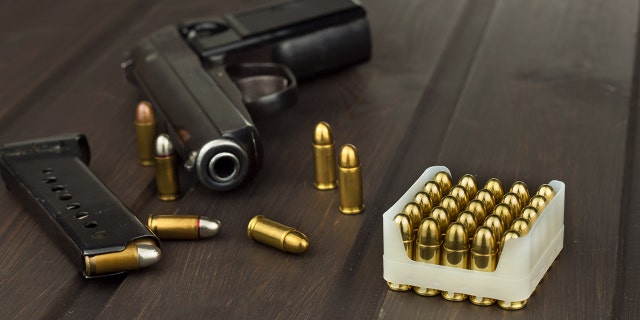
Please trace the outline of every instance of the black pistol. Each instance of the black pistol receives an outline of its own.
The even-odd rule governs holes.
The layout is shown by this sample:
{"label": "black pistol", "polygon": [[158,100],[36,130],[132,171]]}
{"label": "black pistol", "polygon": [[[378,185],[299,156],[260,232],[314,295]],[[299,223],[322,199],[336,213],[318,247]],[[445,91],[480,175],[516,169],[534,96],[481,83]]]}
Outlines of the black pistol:
{"label": "black pistol", "polygon": [[[204,185],[214,190],[231,190],[253,176],[260,169],[262,160],[262,144],[250,115],[272,113],[296,104],[296,79],[309,78],[369,60],[371,53],[370,31],[364,8],[355,0],[295,0],[281,2],[233,14],[193,20],[165,27],[143,39],[133,48],[123,66],[129,79],[143,90],[158,116],[160,129],[168,133],[187,170],[194,172]],[[257,58],[260,63],[248,62]]]}

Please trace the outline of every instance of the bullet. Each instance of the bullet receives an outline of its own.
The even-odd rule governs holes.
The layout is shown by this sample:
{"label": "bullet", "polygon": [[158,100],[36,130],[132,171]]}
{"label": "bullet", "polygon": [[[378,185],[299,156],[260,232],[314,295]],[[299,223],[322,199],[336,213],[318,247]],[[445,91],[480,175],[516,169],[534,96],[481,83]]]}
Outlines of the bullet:
{"label": "bullet", "polygon": [[[440,258],[441,234],[438,226],[438,222],[433,218],[428,217],[423,219],[418,230],[416,239],[415,252],[415,261],[433,264],[440,264]],[[414,290],[417,294],[425,296],[434,296],[440,293],[440,291],[432,288],[414,287]]]}
{"label": "bullet", "polygon": [[536,195],[530,198],[529,205],[530,206],[537,209],[539,213],[542,213],[546,206],[547,199],[544,196],[540,195]]}
{"label": "bullet", "polygon": [[517,181],[511,186],[510,191],[511,192],[515,193],[518,197],[520,201],[520,206],[523,207],[529,202],[530,197],[527,185],[523,182],[521,181]]}
{"label": "bullet", "polygon": [[434,181],[428,181],[424,186],[422,191],[429,195],[431,199],[433,205],[437,205],[440,201],[442,197],[443,193],[441,189],[439,184]]}
{"label": "bullet", "polygon": [[505,242],[512,239],[519,238],[520,236],[518,232],[512,229],[509,230],[507,230],[504,234],[501,241],[499,243],[499,250],[498,254],[500,255],[502,252]]}
{"label": "bullet", "polygon": [[[441,265],[456,268],[467,269],[468,263],[469,247],[468,236],[464,226],[458,222],[451,223],[446,232],[443,243],[443,249],[441,261]],[[467,295],[463,293],[458,293],[446,291],[442,291],[441,295],[447,300],[452,301],[461,301],[466,299]]]}
{"label": "bullet", "polygon": [[504,223],[500,217],[494,214],[490,214],[492,215],[487,216],[486,221],[485,219],[484,225],[488,227],[492,230],[494,238],[495,239],[501,239],[503,234],[505,230],[505,226]]}
{"label": "bullet", "polygon": [[314,168],[314,186],[319,190],[329,190],[337,188],[337,178],[334,141],[332,131],[329,125],[325,122],[319,122],[315,127],[312,141]]}
{"label": "bullet", "polygon": [[427,193],[423,192],[418,192],[415,196],[413,200],[413,202],[417,203],[419,206],[421,210],[423,217],[427,217],[431,210],[433,206],[431,199]]}
{"label": "bullet", "polygon": [[457,201],[460,208],[464,208],[467,204],[470,199],[470,197],[468,194],[467,190],[463,187],[459,185],[455,185],[450,191],[449,196],[450,196],[454,197]]}
{"label": "bullet", "polygon": [[135,120],[134,122],[136,130],[136,134],[139,157],[139,163],[143,166],[154,166],[154,143],[157,134],[155,114],[149,102],[145,101],[141,101],[136,108]]}
{"label": "bullet", "polygon": [[516,216],[518,215],[521,209],[520,200],[518,196],[515,193],[511,192],[507,192],[503,197],[501,203],[503,203],[509,206],[511,213]]}
{"label": "bullet", "polygon": [[[498,300],[498,305],[502,308],[508,310],[518,310],[524,308],[526,305],[528,300],[516,301],[508,301]],[[506,242],[519,237],[519,233],[513,230],[508,230],[505,234],[503,239],[500,245],[500,254],[501,254],[503,247]]]}
{"label": "bullet", "polygon": [[148,228],[158,237],[163,240],[192,240],[208,238],[215,236],[219,231],[221,225],[220,221],[205,216],[189,215],[149,215],[148,220]]}
{"label": "bullet", "polygon": [[[491,272],[495,271],[497,264],[497,252],[498,250],[497,243],[490,228],[485,226],[481,226],[477,230],[473,239],[470,252],[470,261],[469,268],[472,270],[484,272]],[[485,306],[493,304],[496,300],[486,297],[470,296],[470,300],[473,304]]]}
{"label": "bullet", "polygon": [[480,200],[474,199],[469,202],[466,209],[467,210],[473,213],[475,217],[478,224],[482,224],[484,221],[487,214],[487,212],[484,205]]}
{"label": "bullet", "polygon": [[492,211],[495,205],[495,201],[492,194],[489,190],[485,189],[482,189],[476,193],[475,199],[479,200],[483,203],[486,210],[490,212]]}
{"label": "bullet", "polygon": [[458,185],[462,186],[467,192],[467,194],[469,198],[473,198],[476,193],[478,189],[478,188],[475,176],[474,176],[470,174],[464,174],[460,179],[458,183]]}
{"label": "bullet", "polygon": [[433,218],[438,222],[439,229],[444,235],[444,231],[446,231],[449,224],[450,224],[451,220],[449,219],[449,215],[446,209],[440,206],[437,206],[432,209],[430,214],[429,216]]}
{"label": "bullet", "polygon": [[552,199],[555,193],[553,187],[547,184],[542,184],[538,189],[536,193],[536,195],[540,195],[544,197],[549,201]]}
{"label": "bullet", "polygon": [[526,206],[522,211],[522,218],[526,219],[528,221],[529,225],[529,226],[533,226],[539,215],[538,210],[535,208],[531,206]]}
{"label": "bullet", "polygon": [[504,193],[502,185],[499,179],[495,178],[491,178],[485,183],[484,188],[485,189],[489,190],[492,194],[495,202],[500,201],[498,200],[502,199]]}
{"label": "bullet", "polygon": [[422,219],[422,213],[420,208],[419,205],[413,202],[409,202],[403,209],[402,213],[408,217],[410,218],[411,224],[414,228],[414,232],[418,228]]}
{"label": "bullet", "polygon": [[357,150],[354,145],[348,144],[341,148],[338,166],[339,172],[339,187],[340,201],[339,210],[345,214],[360,214],[364,209],[361,170],[360,162]]}
{"label": "bullet", "polygon": [[133,241],[127,245],[123,251],[102,254],[91,256],[85,256],[85,274],[88,276],[95,276],[105,274],[110,274],[127,271],[132,271],[148,267],[158,262],[161,257],[161,252],[156,243],[150,239],[139,239]]}
{"label": "bullet", "polygon": [[261,215],[257,215],[250,220],[247,230],[249,238],[287,253],[300,254],[306,252],[309,247],[309,240],[303,233],[291,227],[279,223],[269,219]]}
{"label": "bullet", "polygon": [[520,237],[523,237],[527,235],[530,229],[529,223],[526,218],[521,217],[516,219],[515,219],[512,224],[511,228],[519,233]]}
{"label": "bullet", "polygon": [[511,212],[511,210],[508,205],[504,204],[505,203],[500,203],[494,207],[493,214],[494,214],[500,217],[503,223],[503,225],[507,226],[511,225],[512,221],[516,218],[514,213]]}
{"label": "bullet", "polygon": [[435,181],[440,187],[442,194],[448,194],[453,185],[453,182],[450,174],[445,171],[441,171],[437,173],[436,174],[433,181]]}
{"label": "bullet", "polygon": [[157,191],[159,199],[165,201],[172,201],[177,199],[180,195],[176,157],[173,145],[168,135],[162,134],[157,137],[155,145],[156,178]]}
{"label": "bullet", "polygon": [[447,212],[449,216],[450,221],[455,221],[461,209],[457,199],[452,196],[448,195],[444,197],[443,197],[439,205],[447,210]]}
{"label": "bullet", "polygon": [[478,225],[475,217],[473,213],[467,210],[465,210],[458,215],[457,221],[461,223],[465,226],[465,229],[470,238],[471,239],[472,239]]}
{"label": "bullet", "polygon": [[[398,227],[400,231],[403,242],[404,249],[409,259],[414,260],[414,253],[413,244],[414,246],[413,227],[410,218],[404,214],[397,214],[394,218],[394,222]],[[410,290],[413,286],[406,284],[402,284],[387,282],[388,287],[392,290],[397,291],[406,291]]]}

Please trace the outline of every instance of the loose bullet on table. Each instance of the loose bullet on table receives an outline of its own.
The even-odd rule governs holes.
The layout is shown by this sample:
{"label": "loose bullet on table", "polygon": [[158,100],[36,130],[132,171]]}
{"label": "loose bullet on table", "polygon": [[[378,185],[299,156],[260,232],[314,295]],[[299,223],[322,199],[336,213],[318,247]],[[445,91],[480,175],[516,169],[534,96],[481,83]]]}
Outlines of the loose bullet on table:
{"label": "loose bullet on table", "polygon": [[208,238],[212,237],[219,233],[221,225],[220,221],[206,216],[190,215],[149,215],[148,222],[149,229],[159,238],[163,240],[192,240]]}
{"label": "loose bullet on table", "polygon": [[154,112],[149,102],[145,101],[141,101],[136,107],[135,122],[137,144],[140,164],[144,166],[154,166],[154,146],[157,133],[156,124],[156,120]]}
{"label": "loose bullet on table", "polygon": [[330,126],[325,122],[320,122],[315,127],[312,141],[314,166],[314,186],[320,190],[328,190],[335,189],[337,185],[336,163],[334,141],[332,132]]}
{"label": "loose bullet on table", "polygon": [[272,247],[284,252],[296,254],[300,254],[306,252],[309,247],[309,240],[303,233],[293,228],[269,219],[261,215],[257,215],[251,219],[248,225],[247,230],[249,238],[256,241]]}
{"label": "loose bullet on table", "polygon": [[162,134],[157,137],[155,145],[156,177],[156,183],[158,196],[160,200],[167,201],[172,201],[177,199],[180,196],[178,175],[175,151],[172,143],[168,135]]}

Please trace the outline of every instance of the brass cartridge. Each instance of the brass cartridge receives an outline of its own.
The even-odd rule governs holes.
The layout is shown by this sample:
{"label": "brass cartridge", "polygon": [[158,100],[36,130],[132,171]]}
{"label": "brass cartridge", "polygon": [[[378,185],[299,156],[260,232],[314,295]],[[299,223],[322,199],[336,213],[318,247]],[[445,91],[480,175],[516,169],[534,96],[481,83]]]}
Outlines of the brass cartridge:
{"label": "brass cartridge", "polygon": [[553,187],[547,184],[542,184],[538,189],[536,193],[536,195],[540,195],[546,198],[547,201],[550,201],[553,197],[555,193]]}
{"label": "brass cartridge", "polygon": [[520,201],[520,206],[523,207],[529,202],[530,197],[527,185],[523,182],[521,181],[517,181],[511,186],[510,191],[511,192],[515,193],[518,197]]}
{"label": "brass cartridge", "polygon": [[501,203],[495,206],[492,214],[494,214],[500,217],[502,221],[504,226],[510,226],[513,220],[516,218],[515,215],[511,210],[508,205],[504,204],[505,203]]}
{"label": "brass cartridge", "polygon": [[[498,247],[492,231],[488,226],[480,226],[477,230],[473,239],[471,247],[469,268],[472,270],[486,272],[491,272],[495,271],[497,264],[497,255]],[[485,306],[493,304],[496,300],[486,297],[470,296],[470,300],[473,304]]]}
{"label": "brass cartridge", "polygon": [[450,221],[455,221],[461,209],[461,207],[458,202],[458,201],[455,197],[448,195],[444,197],[443,197],[439,205],[440,206],[446,209],[449,216]]}
{"label": "brass cartridge", "polygon": [[516,216],[518,215],[522,207],[520,204],[520,201],[519,196],[512,192],[507,192],[503,197],[501,203],[503,203],[509,206],[511,213]]}
{"label": "brass cartridge", "polygon": [[314,168],[314,186],[319,190],[329,190],[337,188],[337,182],[336,163],[334,141],[332,131],[329,125],[325,122],[319,122],[315,127],[312,141]]}
{"label": "brass cartridge", "polygon": [[440,189],[443,195],[448,194],[453,185],[453,181],[450,174],[445,171],[441,171],[435,174],[433,181],[435,181],[440,187]]}
{"label": "brass cartridge", "polygon": [[512,239],[519,238],[520,236],[518,232],[512,229],[508,230],[504,233],[504,234],[501,241],[499,243],[499,250],[498,254],[499,256],[502,252],[505,242]]}
{"label": "brass cartridge", "polygon": [[475,176],[474,176],[470,174],[465,174],[459,179],[458,184],[459,185],[463,187],[466,191],[469,198],[470,199],[474,197],[478,189],[478,187]]}
{"label": "brass cartridge", "polygon": [[476,221],[479,225],[483,223],[487,214],[487,212],[484,205],[480,200],[474,199],[469,202],[466,209],[467,210],[474,214],[474,215],[476,217]]}
{"label": "brass cartridge", "polygon": [[437,206],[432,209],[430,214],[429,216],[433,218],[438,222],[439,229],[444,235],[444,233],[447,229],[451,221],[449,218],[449,215],[446,209],[440,206]]}
{"label": "brass cartridge", "polygon": [[539,213],[537,209],[531,206],[526,206],[522,211],[522,218],[526,219],[528,222],[530,227],[532,227],[539,215]]}
{"label": "brass cartridge", "polygon": [[[521,309],[525,307],[528,301],[527,299],[520,301],[508,301],[498,300],[498,305],[502,308],[508,310],[517,310]],[[510,231],[505,232],[503,239],[500,245],[500,255],[505,243],[512,239],[519,238],[518,232],[513,230],[508,230]]]}
{"label": "brass cartridge", "polygon": [[[404,214],[399,214],[394,217],[394,222],[398,227],[400,231],[403,241],[403,245],[406,253],[409,259],[414,260],[414,247],[413,227],[410,218]],[[413,286],[406,284],[402,284],[394,283],[387,281],[387,284],[390,289],[396,291],[406,291],[410,290]]]}
{"label": "brass cartridge", "polygon": [[418,228],[422,219],[422,213],[420,208],[419,205],[413,202],[409,202],[403,209],[402,213],[408,217],[410,217],[409,218],[414,229],[414,232]]}
{"label": "brass cartridge", "polygon": [[[469,245],[468,236],[464,226],[458,222],[452,222],[449,226],[445,234],[443,244],[441,265],[456,268],[467,269],[468,267]],[[467,294],[446,291],[442,291],[441,295],[447,300],[454,301],[461,301],[467,298]]]}
{"label": "brass cartridge", "polygon": [[495,205],[495,201],[492,194],[489,190],[485,189],[480,189],[476,194],[475,198],[483,203],[485,208],[488,212],[492,211]]}
{"label": "brass cartridge", "polygon": [[530,199],[529,206],[534,208],[539,211],[538,212],[538,213],[542,213],[546,206],[547,200],[544,196],[540,195],[535,195]]}
{"label": "brass cartridge", "polygon": [[[416,261],[433,264],[440,264],[440,248],[442,243],[441,239],[441,235],[437,221],[433,218],[428,217],[422,220],[416,237],[415,254],[414,256]],[[437,289],[418,287],[413,288],[417,294],[425,296],[435,296],[441,292]]]}
{"label": "brass cartridge", "polygon": [[457,201],[460,208],[464,208],[467,204],[470,199],[470,197],[468,194],[467,190],[463,187],[459,185],[455,185],[450,191],[449,196],[450,196],[454,197]]}
{"label": "brass cartridge", "polygon": [[137,145],[139,156],[139,163],[143,166],[154,166],[154,144],[157,134],[155,114],[149,102],[145,101],[141,101],[136,108],[136,113],[134,122],[136,130]]}
{"label": "brass cartridge", "polygon": [[247,230],[249,238],[287,253],[300,254],[306,252],[309,247],[309,241],[306,235],[291,227],[279,223],[269,219],[261,215],[257,215],[250,220]]}
{"label": "brass cartridge", "polygon": [[511,227],[511,228],[519,233],[520,237],[524,237],[525,236],[529,233],[530,227],[528,220],[522,217],[515,219]]}
{"label": "brass cartridge", "polygon": [[175,153],[173,145],[168,135],[162,134],[157,137],[155,145],[156,178],[157,191],[159,199],[165,201],[171,201],[175,200],[180,196],[179,187],[178,172]]}
{"label": "brass cartridge", "polygon": [[440,201],[443,195],[443,193],[439,184],[434,181],[428,181],[424,186],[422,190],[424,192],[429,195],[430,198],[433,205],[437,205]]}
{"label": "brass cartridge", "polygon": [[357,150],[354,145],[348,144],[341,148],[339,161],[338,165],[339,169],[339,187],[340,201],[339,210],[345,214],[358,214],[362,212],[365,207],[363,199],[362,179],[360,162]]}
{"label": "brass cartridge", "polygon": [[484,225],[488,227],[492,230],[494,238],[495,239],[501,239],[503,234],[505,231],[505,227],[504,223],[501,218],[497,215],[496,214],[492,214],[488,216],[487,215],[486,221],[485,219]]}
{"label": "brass cartridge", "polygon": [[221,224],[218,220],[203,216],[191,215],[149,215],[148,220],[148,228],[159,238],[163,240],[193,240],[213,237],[219,232]]}
{"label": "brass cartridge", "polygon": [[133,241],[127,245],[123,251],[102,254],[84,257],[85,265],[85,274],[88,276],[95,276],[105,274],[111,274],[119,272],[130,271],[136,270],[150,266],[158,262],[161,257],[161,252],[156,243],[150,239],[139,239]]}
{"label": "brass cartridge", "polygon": [[433,206],[431,199],[427,193],[423,192],[418,192],[415,196],[413,200],[413,202],[417,203],[419,206],[421,210],[423,217],[427,217],[431,210]]}
{"label": "brass cartridge", "polygon": [[495,178],[491,178],[485,183],[484,188],[485,189],[489,190],[492,194],[495,202],[499,201],[503,197],[504,193],[504,191],[501,183],[499,179]]}
{"label": "brass cartridge", "polygon": [[475,216],[471,211],[465,210],[458,215],[457,221],[463,224],[464,225],[468,235],[470,239],[472,239],[475,233],[478,226]]}

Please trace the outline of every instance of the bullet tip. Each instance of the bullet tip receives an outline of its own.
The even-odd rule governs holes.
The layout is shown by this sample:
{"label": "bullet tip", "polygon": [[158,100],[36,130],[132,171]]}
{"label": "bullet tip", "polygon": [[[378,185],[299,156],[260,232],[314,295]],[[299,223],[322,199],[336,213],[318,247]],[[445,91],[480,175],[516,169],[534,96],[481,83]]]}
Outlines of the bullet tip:
{"label": "bullet tip", "polygon": [[496,250],[495,246],[496,242],[493,236],[493,232],[489,227],[485,226],[480,226],[477,230],[473,239],[472,251],[478,254],[491,254]]}
{"label": "bullet tip", "polygon": [[356,147],[350,144],[342,146],[340,154],[339,166],[345,168],[353,168],[359,166],[360,162],[358,154]]}
{"label": "bullet tip", "polygon": [[160,260],[161,256],[161,252],[159,248],[155,246],[151,245],[143,244],[138,244],[137,247],[139,266],[140,268],[144,268],[152,265],[156,263]]}
{"label": "bullet tip", "polygon": [[303,253],[307,251],[309,247],[309,241],[307,237],[303,234],[297,231],[292,231],[287,234],[284,239],[284,247],[285,251],[291,253],[295,254],[299,254]]}
{"label": "bullet tip", "polygon": [[136,110],[136,116],[135,121],[138,123],[150,123],[155,121],[155,116],[152,108],[149,102],[145,101],[142,101],[137,105]]}
{"label": "bullet tip", "polygon": [[222,223],[218,220],[207,217],[199,217],[199,234],[200,238],[207,238],[212,237],[218,234]]}
{"label": "bullet tip", "polygon": [[328,145],[332,143],[333,143],[333,137],[331,129],[329,125],[325,122],[319,122],[316,126],[314,132],[313,139],[313,143],[319,145]]}
{"label": "bullet tip", "polygon": [[155,148],[155,152],[157,156],[165,157],[168,156],[172,155],[174,152],[174,148],[172,143],[168,135],[166,134],[160,134],[156,139]]}

